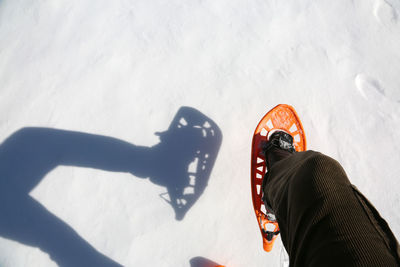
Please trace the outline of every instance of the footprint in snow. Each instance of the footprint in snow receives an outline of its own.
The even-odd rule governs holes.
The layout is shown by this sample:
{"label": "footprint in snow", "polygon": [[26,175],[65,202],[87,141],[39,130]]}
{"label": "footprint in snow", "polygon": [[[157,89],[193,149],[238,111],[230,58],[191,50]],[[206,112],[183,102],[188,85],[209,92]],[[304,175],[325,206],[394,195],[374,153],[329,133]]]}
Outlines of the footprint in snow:
{"label": "footprint in snow", "polygon": [[377,0],[375,4],[374,11],[374,15],[378,22],[385,26],[389,27],[389,26],[397,24],[398,20],[398,12],[393,4],[388,1],[382,0]]}
{"label": "footprint in snow", "polygon": [[356,76],[355,81],[356,86],[359,92],[362,96],[364,98],[367,100],[376,100],[385,97],[385,93],[384,90],[377,80],[376,80],[369,76],[365,74],[361,73]]}
{"label": "footprint in snow", "polygon": [[361,73],[356,76],[355,80],[355,84],[358,91],[363,98],[369,103],[376,106],[382,113],[386,114],[390,114],[398,109],[397,102],[393,101],[386,96],[384,88],[379,82],[379,81],[363,73]]}

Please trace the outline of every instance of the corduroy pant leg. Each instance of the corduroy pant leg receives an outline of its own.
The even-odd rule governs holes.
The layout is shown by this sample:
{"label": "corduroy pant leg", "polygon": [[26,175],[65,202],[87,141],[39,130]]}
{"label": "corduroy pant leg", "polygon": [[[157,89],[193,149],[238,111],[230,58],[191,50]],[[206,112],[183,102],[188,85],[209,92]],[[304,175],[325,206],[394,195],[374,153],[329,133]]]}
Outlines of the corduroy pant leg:
{"label": "corduroy pant leg", "polygon": [[340,164],[331,158],[318,152],[307,151],[295,153],[273,165],[265,177],[266,181],[264,192],[267,203],[274,211],[281,230],[281,238],[290,258],[290,266],[304,266],[309,267],[320,266],[385,266],[400,266],[399,245],[386,222],[368,201],[350,182]]}

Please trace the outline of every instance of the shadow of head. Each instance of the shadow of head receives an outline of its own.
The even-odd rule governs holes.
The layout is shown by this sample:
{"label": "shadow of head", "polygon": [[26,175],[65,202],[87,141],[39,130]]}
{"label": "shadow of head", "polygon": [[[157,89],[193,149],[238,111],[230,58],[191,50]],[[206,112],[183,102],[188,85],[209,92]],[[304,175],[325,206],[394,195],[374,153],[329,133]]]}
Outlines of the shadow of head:
{"label": "shadow of head", "polygon": [[219,128],[214,121],[197,110],[189,107],[181,107],[171,123],[167,131],[156,134],[160,137],[160,143],[151,148],[155,161],[154,163],[155,167],[150,176],[150,180],[155,183],[166,187],[167,192],[159,195],[165,200],[174,208],[177,220],[182,220],[186,213],[202,194],[207,184],[219,150],[222,140],[222,134]]}

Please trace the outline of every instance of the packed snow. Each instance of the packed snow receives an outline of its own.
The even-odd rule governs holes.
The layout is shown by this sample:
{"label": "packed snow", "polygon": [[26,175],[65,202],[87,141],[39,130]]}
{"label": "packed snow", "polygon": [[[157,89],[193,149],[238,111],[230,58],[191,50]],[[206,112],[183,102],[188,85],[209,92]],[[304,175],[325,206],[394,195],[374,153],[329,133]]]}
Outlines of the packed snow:
{"label": "packed snow", "polygon": [[336,159],[343,165],[350,179],[372,202],[388,222],[396,236],[400,237],[400,157],[400,0],[279,1],[275,0],[114,0],[49,1],[15,0],[0,0],[0,266],[178,266],[201,267],[211,262],[233,267],[281,266],[285,254],[280,238],[271,253],[265,253],[252,206],[250,186],[250,154],[253,131],[263,115],[278,103],[286,103],[295,107],[303,122],[309,149],[320,151]]}

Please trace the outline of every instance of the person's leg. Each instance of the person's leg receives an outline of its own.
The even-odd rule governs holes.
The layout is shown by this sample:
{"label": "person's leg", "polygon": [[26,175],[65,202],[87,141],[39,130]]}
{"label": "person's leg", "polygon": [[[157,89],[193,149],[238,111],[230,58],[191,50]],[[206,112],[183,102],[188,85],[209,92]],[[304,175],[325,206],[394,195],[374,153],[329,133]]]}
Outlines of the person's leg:
{"label": "person's leg", "polygon": [[320,153],[312,151],[291,154],[274,164],[265,177],[264,193],[266,204],[272,208],[276,216],[281,232],[282,241],[289,255],[291,266],[398,266],[400,261],[397,242],[386,223],[365,197],[352,186],[340,164],[331,158]]}

